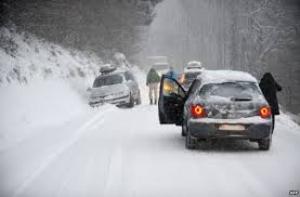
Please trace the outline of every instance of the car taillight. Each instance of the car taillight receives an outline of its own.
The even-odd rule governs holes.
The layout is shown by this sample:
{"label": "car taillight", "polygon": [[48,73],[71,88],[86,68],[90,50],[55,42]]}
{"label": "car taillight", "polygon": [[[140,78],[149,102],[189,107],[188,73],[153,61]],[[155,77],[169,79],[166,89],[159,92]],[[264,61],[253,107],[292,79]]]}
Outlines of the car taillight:
{"label": "car taillight", "polygon": [[272,114],[271,109],[269,106],[264,106],[259,109],[259,114],[261,117],[262,118],[267,119],[265,118],[270,118]]}
{"label": "car taillight", "polygon": [[202,118],[207,116],[205,109],[202,105],[196,104],[198,105],[192,105],[191,108],[191,113],[194,118]]}

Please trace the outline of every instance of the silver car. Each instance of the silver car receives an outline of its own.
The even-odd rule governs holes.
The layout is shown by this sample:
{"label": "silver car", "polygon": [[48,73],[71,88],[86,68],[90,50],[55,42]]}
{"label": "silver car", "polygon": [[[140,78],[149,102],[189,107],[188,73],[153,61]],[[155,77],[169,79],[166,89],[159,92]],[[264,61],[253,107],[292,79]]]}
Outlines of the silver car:
{"label": "silver car", "polygon": [[101,105],[107,103],[114,104],[118,106],[123,106],[132,107],[136,104],[140,104],[141,102],[140,92],[138,84],[133,74],[130,70],[126,69],[122,69],[98,76],[94,81],[93,86],[90,91],[89,105],[93,107]]}
{"label": "silver car", "polygon": [[271,108],[262,94],[256,79],[249,74],[244,72],[236,71],[221,70],[217,71],[205,71],[200,75],[194,81],[190,88],[187,92],[182,88],[178,82],[163,75],[161,82],[159,104],[159,119],[161,124],[174,124],[182,126],[182,135],[186,137],[186,148],[191,149],[195,148],[199,140],[205,140],[215,138],[234,138],[247,139],[258,143],[260,150],[268,150],[271,145],[273,128],[272,127],[272,115]]}

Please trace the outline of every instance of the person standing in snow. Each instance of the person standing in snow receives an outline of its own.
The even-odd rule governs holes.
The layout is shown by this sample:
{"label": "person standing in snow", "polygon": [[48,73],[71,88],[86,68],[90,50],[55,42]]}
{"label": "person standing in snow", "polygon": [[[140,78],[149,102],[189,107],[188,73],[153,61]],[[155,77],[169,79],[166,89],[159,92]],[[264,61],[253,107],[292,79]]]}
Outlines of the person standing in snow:
{"label": "person standing in snow", "polygon": [[175,80],[179,79],[178,78],[178,77],[175,71],[174,72],[174,68],[172,66],[168,69],[170,70],[166,73],[166,77],[167,76]]}
{"label": "person standing in snow", "polygon": [[[156,70],[153,68],[151,68],[148,73],[147,75],[146,84],[149,88],[149,98],[151,106],[153,104],[157,105],[157,97],[158,85],[160,81],[160,77]],[[154,95],[154,99],[153,97]]]}
{"label": "person standing in snow", "polygon": [[259,84],[263,94],[268,102],[271,108],[272,112],[272,119],[273,129],[274,131],[275,121],[275,115],[280,115],[279,108],[277,97],[277,92],[282,90],[282,87],[276,82],[271,73],[265,73],[262,78]]}

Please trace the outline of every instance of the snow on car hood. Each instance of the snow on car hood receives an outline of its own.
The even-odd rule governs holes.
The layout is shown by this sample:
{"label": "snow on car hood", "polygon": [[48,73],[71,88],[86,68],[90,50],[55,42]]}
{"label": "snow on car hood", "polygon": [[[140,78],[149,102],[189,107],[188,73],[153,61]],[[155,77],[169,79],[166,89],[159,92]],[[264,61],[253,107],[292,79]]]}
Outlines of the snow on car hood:
{"label": "snow on car hood", "polygon": [[91,92],[91,96],[104,96],[113,94],[123,92],[128,92],[129,94],[129,88],[124,84],[117,84],[109,86],[104,86],[96,88],[92,88]]}

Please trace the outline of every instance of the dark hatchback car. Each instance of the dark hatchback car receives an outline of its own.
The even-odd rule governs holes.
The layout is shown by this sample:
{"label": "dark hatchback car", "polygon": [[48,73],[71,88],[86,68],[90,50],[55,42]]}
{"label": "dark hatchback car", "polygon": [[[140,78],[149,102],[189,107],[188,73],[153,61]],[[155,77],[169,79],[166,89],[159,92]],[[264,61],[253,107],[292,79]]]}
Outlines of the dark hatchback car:
{"label": "dark hatchback car", "polygon": [[195,149],[198,141],[216,138],[234,138],[247,139],[251,141],[258,142],[259,149],[266,150],[270,148],[272,140],[272,122],[271,109],[260,90],[256,79],[249,74],[241,71],[217,70],[219,71],[205,71],[194,80],[188,91],[185,91],[177,81],[164,75],[161,80],[159,101],[158,105],[159,109],[159,119],[161,124],[175,124],[182,127],[182,135],[186,137],[186,149]]}

